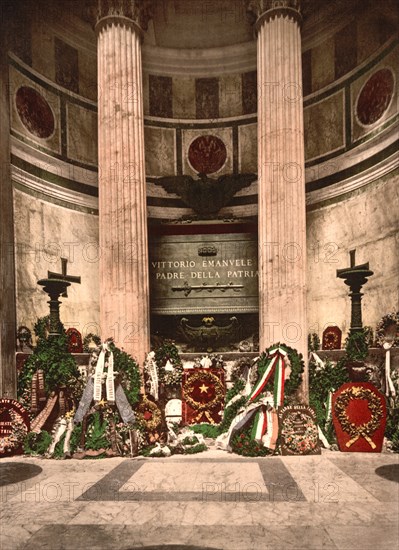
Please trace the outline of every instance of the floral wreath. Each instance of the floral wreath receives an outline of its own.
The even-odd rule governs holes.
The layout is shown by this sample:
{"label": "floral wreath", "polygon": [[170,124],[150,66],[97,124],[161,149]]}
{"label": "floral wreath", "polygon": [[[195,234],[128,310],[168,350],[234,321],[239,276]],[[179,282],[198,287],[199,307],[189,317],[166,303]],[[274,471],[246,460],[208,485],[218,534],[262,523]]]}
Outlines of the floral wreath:
{"label": "floral wreath", "polygon": [[[18,448],[20,447],[28,431],[28,429],[22,417],[13,410],[11,408],[9,411],[12,423],[12,432],[11,434],[0,437],[0,455]],[[0,415],[7,409],[3,408],[4,409],[0,409]]]}
{"label": "floral wreath", "polygon": [[[145,424],[147,430],[151,432],[156,430],[160,425],[162,421],[161,411],[155,403],[146,398],[146,396],[143,396],[143,400],[137,407],[138,416],[142,423]],[[152,416],[148,419],[146,418],[146,414]]]}
{"label": "floral wreath", "polygon": [[[218,376],[210,372],[204,372],[202,369],[201,372],[195,372],[189,375],[183,387],[183,397],[186,402],[192,409],[200,411],[212,409],[224,401],[224,387]],[[213,399],[206,403],[195,401],[190,395],[194,389],[193,383],[201,380],[206,380],[213,384],[214,384],[215,395]]]}
{"label": "floral wreath", "polygon": [[336,332],[332,330],[328,330],[328,331],[324,333],[324,338],[323,338],[326,350],[337,349],[338,344],[339,342],[339,338]]}
{"label": "floral wreath", "polygon": [[93,333],[88,333],[84,339],[83,340],[83,351],[87,353],[89,353],[93,350],[89,346],[91,342],[94,342],[97,347],[101,345],[101,338],[97,335]]}
{"label": "floral wreath", "polygon": [[[285,417],[281,434],[284,438],[284,443],[286,448],[293,452],[304,454],[313,452],[318,447],[318,429],[313,419],[309,415],[293,410]],[[295,428],[294,421],[297,417],[306,432],[299,434]]]}
{"label": "floral wreath", "polygon": [[[376,447],[370,437],[379,427],[383,414],[379,397],[371,389],[355,386],[345,389],[337,398],[335,404],[335,412],[338,420],[344,432],[348,433],[351,439],[345,444],[348,448],[361,437],[365,438],[372,448]],[[368,422],[358,425],[350,421],[346,410],[349,402],[354,399],[363,399],[367,400],[369,409],[372,415]]]}
{"label": "floral wreath", "polygon": [[394,339],[393,346],[399,346],[399,312],[392,312],[382,317],[376,328],[376,342],[380,347],[384,344],[386,336],[386,331],[390,326],[396,325],[396,334]]}

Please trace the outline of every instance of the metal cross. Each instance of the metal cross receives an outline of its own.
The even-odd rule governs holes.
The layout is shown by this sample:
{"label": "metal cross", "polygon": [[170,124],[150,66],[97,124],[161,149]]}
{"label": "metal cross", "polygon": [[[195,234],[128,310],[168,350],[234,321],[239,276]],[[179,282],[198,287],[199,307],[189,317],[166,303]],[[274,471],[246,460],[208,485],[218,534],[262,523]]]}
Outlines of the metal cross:
{"label": "metal cross", "polygon": [[[61,273],[57,273],[48,271],[48,278],[51,279],[57,279],[66,281],[72,283],[76,283],[80,284],[81,282],[81,277],[79,276],[75,276],[67,275],[67,266],[68,260],[65,258],[61,258]],[[67,291],[61,296],[66,297],[67,297]]]}

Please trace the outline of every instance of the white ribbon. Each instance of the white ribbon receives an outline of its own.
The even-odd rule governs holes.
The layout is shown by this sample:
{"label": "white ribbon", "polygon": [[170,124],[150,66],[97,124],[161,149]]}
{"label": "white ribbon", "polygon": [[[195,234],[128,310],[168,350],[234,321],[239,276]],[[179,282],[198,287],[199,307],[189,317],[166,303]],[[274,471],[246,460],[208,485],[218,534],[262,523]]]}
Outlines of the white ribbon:
{"label": "white ribbon", "polygon": [[328,441],[320,427],[318,425],[318,436],[323,445],[326,449],[330,449],[331,446],[330,445],[328,442]]}
{"label": "white ribbon", "polygon": [[57,420],[55,425],[54,432],[52,437],[52,441],[50,445],[46,454],[47,457],[52,457],[55,451],[56,446],[61,439],[65,432],[65,438],[63,444],[63,449],[64,455],[70,454],[70,441],[74,427],[73,419],[72,417],[68,418],[62,417]]}
{"label": "white ribbon", "polygon": [[107,374],[106,385],[107,401],[115,402],[115,396],[114,373],[114,358],[113,353],[111,350],[108,360],[108,369]]}
{"label": "white ribbon", "polygon": [[146,360],[146,365],[150,378],[150,391],[156,401],[158,401],[159,395],[159,382],[157,368],[156,364],[154,360],[155,352],[151,351],[153,352],[148,353]]}
{"label": "white ribbon", "polygon": [[71,452],[70,447],[70,441],[74,427],[73,417],[71,417],[67,419],[66,435],[65,436],[63,449],[65,454],[66,453],[70,453]]}
{"label": "white ribbon", "polygon": [[321,359],[318,354],[314,352],[310,352],[309,355],[309,362],[313,359],[317,366],[316,370],[323,370],[325,367],[325,362],[322,360]]}
{"label": "white ribbon", "polygon": [[393,382],[391,378],[390,367],[390,350],[393,344],[386,342],[382,345],[385,350],[385,378],[386,394],[387,396],[392,395],[392,397],[396,397],[396,391]]}
{"label": "white ribbon", "polygon": [[102,392],[102,380],[105,363],[105,356],[107,348],[106,344],[102,344],[100,353],[97,362],[95,370],[94,379],[94,388],[93,397],[94,401],[100,401]]}
{"label": "white ribbon", "polygon": [[[106,391],[107,401],[115,401],[114,369],[114,360],[113,353],[108,347],[107,343],[102,343],[101,350],[97,362],[94,375],[94,382],[93,399],[97,402],[101,400],[102,394],[102,386],[104,369],[107,364]],[[107,351],[109,354],[107,363],[105,361]]]}

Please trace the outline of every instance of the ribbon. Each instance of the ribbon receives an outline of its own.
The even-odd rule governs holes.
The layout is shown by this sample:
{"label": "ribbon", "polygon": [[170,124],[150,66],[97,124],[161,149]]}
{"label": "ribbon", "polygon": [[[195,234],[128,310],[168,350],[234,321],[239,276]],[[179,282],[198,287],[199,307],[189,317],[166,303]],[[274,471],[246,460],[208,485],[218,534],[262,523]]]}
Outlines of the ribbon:
{"label": "ribbon", "polygon": [[309,355],[309,362],[313,360],[316,364],[317,365],[316,370],[324,370],[325,367],[325,363],[319,356],[316,352],[310,352]]}
{"label": "ribbon", "polygon": [[71,451],[70,446],[70,441],[74,427],[73,418],[72,416],[67,419],[66,436],[65,434],[64,445],[63,451],[64,449],[64,454],[70,454]]}
{"label": "ribbon", "polygon": [[318,435],[320,440],[326,449],[330,449],[331,447],[328,441],[323,432],[319,426],[317,426],[318,428]]}
{"label": "ribbon", "polygon": [[153,396],[156,402],[159,398],[159,382],[156,362],[154,361],[155,353],[153,351],[147,354],[146,365],[150,378],[150,392]]}
{"label": "ribbon", "polygon": [[[115,392],[115,403],[124,423],[133,423],[135,420],[135,415],[127,399],[121,384],[117,384]],[[74,423],[76,424],[82,422],[85,416],[89,411],[90,406],[93,399],[93,395],[94,381],[93,377],[90,377],[84,390],[77,410],[74,417]]]}
{"label": "ribbon", "polygon": [[37,398],[38,386],[38,375],[36,371],[33,375],[31,382],[31,411],[33,414],[37,414],[38,410],[38,402]]}
{"label": "ribbon", "polygon": [[266,431],[267,425],[266,407],[262,405],[256,414],[254,423],[251,434],[251,439],[252,439],[258,442],[262,442],[262,438]]}
{"label": "ribbon", "polygon": [[[245,408],[241,409],[231,423],[228,431],[220,435],[216,440],[216,447],[231,451],[231,447],[230,442],[235,433],[242,427],[264,406],[268,409],[273,407],[273,399],[269,394],[255,403],[249,403]],[[275,417],[271,418],[271,429],[274,434],[277,424],[273,425]],[[262,439],[262,441],[265,446],[265,442]]]}
{"label": "ribbon", "polygon": [[266,411],[266,415],[267,427],[266,432],[262,438],[262,442],[264,446],[272,450],[274,450],[276,447],[278,436],[278,417],[276,409],[272,408],[268,408]]}
{"label": "ribbon", "polygon": [[46,453],[48,457],[50,457],[54,454],[55,448],[57,444],[66,430],[67,426],[67,422],[65,418],[60,418],[56,424],[55,426],[55,430],[53,434],[52,441],[48,449],[47,453]]}
{"label": "ribbon", "polygon": [[287,353],[283,349],[278,347],[271,350],[268,358],[270,360],[264,372],[253,388],[248,401],[250,402],[260,395],[273,373],[275,371],[274,388],[274,403],[276,408],[282,405],[284,397],[285,364],[285,360]]}
{"label": "ribbon", "polygon": [[[102,394],[102,386],[104,369],[107,364],[106,391],[107,401],[114,402],[115,398],[114,371],[114,358],[113,353],[108,346],[107,343],[102,343],[101,349],[95,369],[94,378],[94,382],[93,399],[100,402]],[[106,363],[106,355],[108,351],[108,359]]]}
{"label": "ribbon", "polygon": [[335,390],[334,389],[329,391],[325,405],[326,410],[325,425],[331,420],[332,414],[332,395]]}
{"label": "ribbon", "polygon": [[361,436],[368,442],[372,449],[374,449],[376,448],[376,444],[372,441],[370,437],[365,434],[361,433],[359,433],[346,443],[346,447],[348,448],[354,444]]}
{"label": "ribbon", "polygon": [[83,419],[88,412],[91,403],[93,399],[94,379],[91,375],[88,380],[79,403],[79,405],[74,417],[74,423],[79,423],[83,421]]}
{"label": "ribbon", "polygon": [[276,410],[269,406],[262,405],[256,414],[254,425],[252,429],[251,438],[252,439],[262,444],[269,449],[274,450],[276,446],[278,437],[278,416]]}
{"label": "ribbon", "polygon": [[55,448],[65,432],[65,438],[63,444],[63,449],[64,455],[70,455],[70,441],[72,434],[74,426],[72,417],[66,418],[67,417],[62,417],[58,419],[56,424],[51,443],[47,451],[46,455],[48,458],[52,457],[55,451]]}
{"label": "ribbon", "polygon": [[103,372],[105,364],[105,356],[107,348],[106,344],[102,344],[100,353],[97,362],[95,370],[94,379],[94,390],[93,397],[95,401],[100,401],[102,392],[102,382]]}
{"label": "ribbon", "polygon": [[58,399],[58,395],[53,391],[49,398],[45,407],[33,421],[31,425],[31,431],[38,434],[53,411]]}
{"label": "ribbon", "polygon": [[118,410],[124,423],[133,423],[135,420],[135,416],[131,406],[127,399],[127,398],[121,385],[122,384],[118,384],[116,389],[115,400]]}
{"label": "ribbon", "polygon": [[396,392],[395,387],[391,378],[390,367],[390,351],[392,344],[386,342],[382,345],[385,350],[385,383],[386,391],[385,389],[386,396],[392,395],[392,397],[396,397]]}
{"label": "ribbon", "polygon": [[215,422],[209,412],[209,411],[204,410],[206,411],[200,411],[200,413],[194,419],[196,423],[197,423],[201,422],[200,418],[204,415],[209,422],[211,424],[215,424]]}
{"label": "ribbon", "polygon": [[114,358],[113,353],[111,350],[110,353],[108,361],[108,367],[106,383],[106,389],[107,401],[115,402],[115,396],[114,373]]}

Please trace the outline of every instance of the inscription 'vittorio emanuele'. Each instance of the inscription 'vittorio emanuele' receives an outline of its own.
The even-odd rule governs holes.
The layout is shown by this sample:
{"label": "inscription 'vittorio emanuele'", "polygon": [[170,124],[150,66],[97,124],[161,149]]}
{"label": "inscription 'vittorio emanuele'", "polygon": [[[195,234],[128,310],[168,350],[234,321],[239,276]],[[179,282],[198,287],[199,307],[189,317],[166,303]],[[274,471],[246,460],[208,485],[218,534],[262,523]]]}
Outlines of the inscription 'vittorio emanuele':
{"label": "inscription 'vittorio emanuele'", "polygon": [[[253,259],[238,259],[216,260],[202,260],[200,263],[202,267],[249,267],[253,265]],[[197,262],[193,260],[189,261],[187,260],[185,261],[182,260],[178,261],[154,261],[150,263],[154,269],[171,268],[184,268],[195,267],[197,266]]]}

